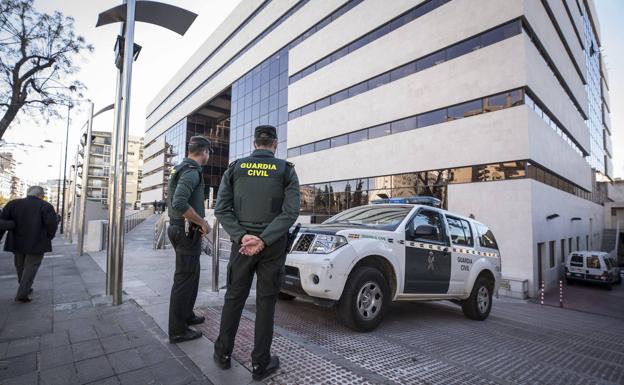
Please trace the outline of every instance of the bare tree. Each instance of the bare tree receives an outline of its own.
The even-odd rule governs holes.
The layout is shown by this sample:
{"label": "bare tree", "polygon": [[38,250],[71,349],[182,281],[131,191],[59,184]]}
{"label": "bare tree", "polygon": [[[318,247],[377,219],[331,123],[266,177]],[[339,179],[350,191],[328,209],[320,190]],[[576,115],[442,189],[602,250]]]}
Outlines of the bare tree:
{"label": "bare tree", "polygon": [[[75,62],[83,52],[92,52],[93,47],[87,43],[83,37],[74,35],[74,19],[57,11],[50,15],[36,11],[33,6],[34,0],[0,0],[0,139],[20,112],[33,116],[40,116],[46,120],[52,117],[59,117],[58,106],[71,104],[71,98],[80,97],[85,85],[77,80],[71,80],[79,69]],[[76,91],[78,95],[70,95],[70,91]]]}

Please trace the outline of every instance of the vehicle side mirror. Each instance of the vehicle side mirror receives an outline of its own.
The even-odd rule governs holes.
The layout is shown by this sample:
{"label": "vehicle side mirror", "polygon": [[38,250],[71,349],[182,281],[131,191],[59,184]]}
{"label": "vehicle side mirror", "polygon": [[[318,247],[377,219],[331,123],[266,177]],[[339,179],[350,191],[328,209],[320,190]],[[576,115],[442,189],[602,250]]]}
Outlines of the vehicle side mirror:
{"label": "vehicle side mirror", "polygon": [[421,225],[419,225],[413,232],[413,237],[414,239],[421,238],[437,238],[438,236],[438,229],[436,226],[425,224]]}

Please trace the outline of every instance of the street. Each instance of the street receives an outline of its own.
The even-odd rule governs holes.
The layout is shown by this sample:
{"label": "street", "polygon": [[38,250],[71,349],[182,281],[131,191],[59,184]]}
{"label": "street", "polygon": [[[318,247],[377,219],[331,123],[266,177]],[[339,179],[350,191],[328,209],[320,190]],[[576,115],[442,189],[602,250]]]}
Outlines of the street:
{"label": "street", "polygon": [[[278,301],[273,352],[280,356],[282,365],[278,373],[266,380],[267,384],[605,384],[624,384],[624,286],[618,285],[611,291],[587,285],[565,287],[565,308],[558,308],[558,294],[547,293],[546,305],[502,298],[495,301],[490,317],[482,322],[466,319],[458,306],[449,302],[395,303],[378,329],[369,333],[358,333],[337,324],[332,309],[321,308],[303,300]],[[255,311],[255,290],[251,294],[241,320],[231,371],[220,371],[212,362],[212,346],[217,334],[224,291],[212,293],[210,257],[202,257],[202,277],[196,312],[206,315],[207,321],[198,327],[206,338],[173,346],[166,341],[168,298],[174,266],[173,250],[152,250],[150,236],[157,216],[153,216],[127,234],[124,305],[115,308],[104,294],[105,251],[76,258],[73,246],[60,242],[44,261],[34,285],[33,303],[16,305],[12,300],[16,286],[11,254],[2,252],[0,259],[0,384],[176,384],[209,383],[238,385],[251,383],[250,367]],[[220,267],[222,287],[226,264],[223,260]]]}

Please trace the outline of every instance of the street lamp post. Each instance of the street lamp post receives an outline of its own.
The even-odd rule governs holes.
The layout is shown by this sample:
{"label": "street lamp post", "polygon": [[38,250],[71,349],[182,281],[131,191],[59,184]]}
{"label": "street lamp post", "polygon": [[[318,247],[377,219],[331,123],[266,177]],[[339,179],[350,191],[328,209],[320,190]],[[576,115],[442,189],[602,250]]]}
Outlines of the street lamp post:
{"label": "street lamp post", "polygon": [[65,205],[66,177],[67,163],[68,143],[70,120],[70,111],[73,106],[70,102],[68,105],[67,120],[66,134],[65,141],[65,151],[63,169],[62,193],[63,195],[62,199],[61,214],[60,233],[62,234],[64,233],[65,213]]}
{"label": "street lamp post", "polygon": [[[182,35],[187,31],[197,15],[178,7],[154,1],[145,1],[127,0],[122,4],[101,13],[98,17],[97,26],[118,22],[124,22],[122,28],[123,38],[117,40],[117,49],[118,57],[116,63],[118,70],[117,92],[115,112],[115,124],[113,130],[113,152],[114,166],[110,169],[114,174],[114,180],[111,184],[112,188],[109,223],[109,236],[107,270],[107,293],[112,292],[114,306],[122,303],[123,256],[124,248],[125,183],[126,179],[128,138],[129,132],[129,116],[132,70],[132,64],[135,59],[140,47],[134,44],[134,33],[135,21],[141,21],[159,25]],[[120,69],[119,63],[123,63]]]}

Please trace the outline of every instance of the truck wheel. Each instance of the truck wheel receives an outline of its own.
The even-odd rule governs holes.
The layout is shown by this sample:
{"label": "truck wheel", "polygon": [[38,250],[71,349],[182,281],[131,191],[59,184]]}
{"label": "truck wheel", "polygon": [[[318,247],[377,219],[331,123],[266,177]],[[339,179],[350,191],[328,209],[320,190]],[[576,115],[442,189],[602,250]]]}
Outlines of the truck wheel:
{"label": "truck wheel", "polygon": [[468,318],[476,320],[485,320],[489,315],[492,305],[492,289],[491,285],[485,277],[479,277],[476,281],[470,295],[466,300],[462,301],[462,308],[464,315]]}
{"label": "truck wheel", "polygon": [[283,292],[279,292],[278,295],[278,299],[286,301],[290,301],[295,299],[296,297],[292,295]]}
{"label": "truck wheel", "polygon": [[384,276],[379,270],[371,267],[363,266],[358,268],[351,273],[341,297],[336,308],[337,316],[338,320],[344,325],[354,330],[363,332],[374,330],[379,324],[387,312],[391,299],[391,292]]}

